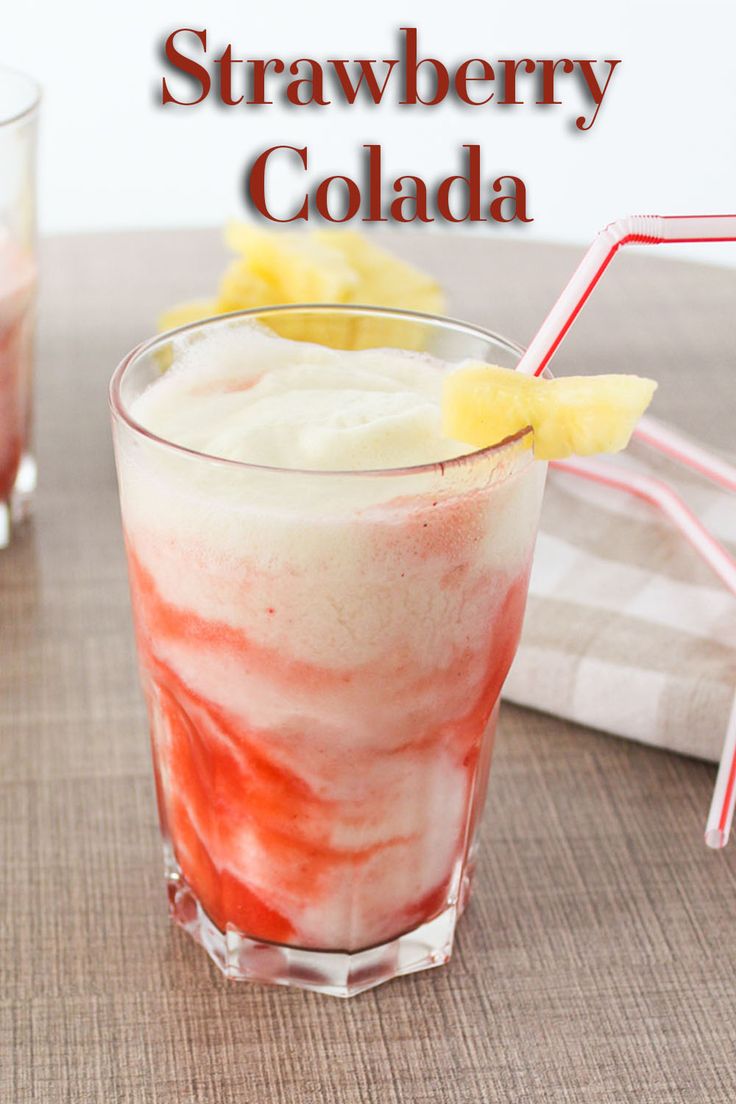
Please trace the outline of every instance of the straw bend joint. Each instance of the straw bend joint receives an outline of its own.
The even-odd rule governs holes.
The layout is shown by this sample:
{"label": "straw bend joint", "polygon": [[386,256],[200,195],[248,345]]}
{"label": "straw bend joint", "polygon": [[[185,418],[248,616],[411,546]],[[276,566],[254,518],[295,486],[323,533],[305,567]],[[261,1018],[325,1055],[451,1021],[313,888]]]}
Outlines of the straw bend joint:
{"label": "straw bend joint", "polygon": [[615,248],[630,242],[645,244],[661,244],[664,240],[662,217],[653,215],[633,215],[613,222],[607,225],[602,232]]}

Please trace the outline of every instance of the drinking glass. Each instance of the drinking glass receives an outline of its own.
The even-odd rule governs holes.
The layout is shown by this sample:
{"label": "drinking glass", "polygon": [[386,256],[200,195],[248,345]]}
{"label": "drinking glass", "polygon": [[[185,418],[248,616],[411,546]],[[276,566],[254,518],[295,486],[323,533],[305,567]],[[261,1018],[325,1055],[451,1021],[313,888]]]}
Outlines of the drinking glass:
{"label": "drinking glass", "polygon": [[349,997],[395,976],[442,964],[450,958],[456,923],[469,897],[501,689],[519,640],[546,466],[533,460],[530,429],[486,449],[443,462],[376,471],[302,471],[219,459],[163,440],[137,423],[130,409],[138,395],[197,343],[226,334],[229,351],[254,323],[335,346],[411,348],[450,361],[481,358],[513,367],[521,349],[477,327],[442,318],[375,308],[314,306],[263,309],[207,320],[152,339],[135,349],[117,368],[110,386],[121,507],[141,674],[148,708],[171,916],[203,946],[227,977],[291,985]]}
{"label": "drinking glass", "polygon": [[0,549],[8,545],[11,534],[11,522],[26,513],[35,485],[35,463],[29,451],[31,420],[33,343],[36,290],[36,270],[35,169],[36,131],[39,90],[35,82],[26,75],[0,67]]}

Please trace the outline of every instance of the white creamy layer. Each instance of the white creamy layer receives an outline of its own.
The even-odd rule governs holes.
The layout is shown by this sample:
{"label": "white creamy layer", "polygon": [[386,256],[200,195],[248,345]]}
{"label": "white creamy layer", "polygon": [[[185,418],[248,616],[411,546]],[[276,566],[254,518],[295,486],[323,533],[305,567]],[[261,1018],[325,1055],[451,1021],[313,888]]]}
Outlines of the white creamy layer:
{"label": "white creamy layer", "polygon": [[441,374],[448,366],[428,356],[394,349],[343,351],[281,338],[255,324],[205,336],[185,347],[172,368],[135,401],[131,411],[135,419],[157,435],[178,444],[214,456],[268,466],[314,470],[360,470],[399,467],[446,460],[469,451],[468,446],[442,437],[440,421]]}
{"label": "white creamy layer", "polygon": [[[295,659],[340,667],[371,662],[392,646],[408,653],[428,670],[468,639],[481,639],[495,605],[503,599],[507,582],[521,570],[532,550],[545,466],[533,463],[506,480],[505,468],[519,466],[520,456],[474,458],[442,469],[427,467],[410,474],[351,475],[286,472],[213,462],[151,445],[126,433],[118,439],[118,465],[124,524],[140,560],[153,576],[162,599],[201,617],[244,629],[257,644],[288,651]],[[240,327],[176,347],[174,365],[132,404],[132,416],[158,435],[210,454],[231,450],[231,458],[305,466],[318,455],[339,470],[361,462],[369,468],[438,459],[466,448],[442,439],[439,426],[440,379],[445,365],[423,355],[383,349],[347,353],[277,338],[268,331]],[[487,572],[497,572],[498,591],[479,601],[476,588]],[[321,414],[313,426],[300,413],[299,401],[308,396],[310,410]],[[279,708],[277,695],[263,704],[265,713]],[[339,380],[351,380],[349,402]]]}

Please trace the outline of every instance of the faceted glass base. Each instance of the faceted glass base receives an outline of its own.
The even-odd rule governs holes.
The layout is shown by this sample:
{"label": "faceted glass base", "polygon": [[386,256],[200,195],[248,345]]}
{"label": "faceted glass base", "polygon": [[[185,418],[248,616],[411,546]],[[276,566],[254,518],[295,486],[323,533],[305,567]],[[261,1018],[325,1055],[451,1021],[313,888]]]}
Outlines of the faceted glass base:
{"label": "faceted glass base", "polygon": [[351,997],[399,976],[443,965],[451,956],[455,925],[467,897],[468,883],[464,884],[460,903],[451,905],[430,921],[381,945],[351,953],[311,950],[255,940],[233,928],[222,931],[209,918],[183,877],[173,857],[166,854],[166,870],[170,916],[200,944],[226,977],[232,980],[290,986],[344,998]]}
{"label": "faceted glass base", "polygon": [[11,495],[9,501],[0,501],[0,549],[6,548],[10,544],[13,528],[27,518],[31,512],[32,503],[37,481],[37,471],[35,459],[30,454],[25,454],[22,458]]}

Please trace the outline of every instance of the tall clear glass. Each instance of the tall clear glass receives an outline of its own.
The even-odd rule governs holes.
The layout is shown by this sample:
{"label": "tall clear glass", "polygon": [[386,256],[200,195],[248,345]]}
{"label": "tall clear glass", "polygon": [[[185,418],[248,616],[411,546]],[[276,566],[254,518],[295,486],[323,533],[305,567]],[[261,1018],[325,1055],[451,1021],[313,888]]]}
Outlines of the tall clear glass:
{"label": "tall clear glass", "polygon": [[36,253],[35,174],[36,130],[39,89],[35,82],[26,75],[0,67],[0,549],[9,544],[12,520],[26,512],[35,484],[35,464],[29,450],[31,419],[34,322],[36,291]]}
{"label": "tall clear glass", "polygon": [[111,382],[111,405],[121,504],[142,679],[149,712],[171,916],[202,944],[227,977],[293,985],[346,997],[404,973],[443,964],[451,953],[456,922],[467,900],[473,871],[476,830],[485,799],[499,695],[518,643],[544,480],[545,465],[533,461],[530,429],[487,449],[441,463],[389,470],[336,472],[285,470],[219,459],[181,448],[145,430],[129,413],[132,401],[207,331],[251,327],[253,319],[284,334],[334,345],[420,349],[449,361],[477,358],[513,366],[521,351],[508,341],[470,325],[428,316],[369,308],[291,307],[245,312],[199,323],[146,342],[122,361]]}

